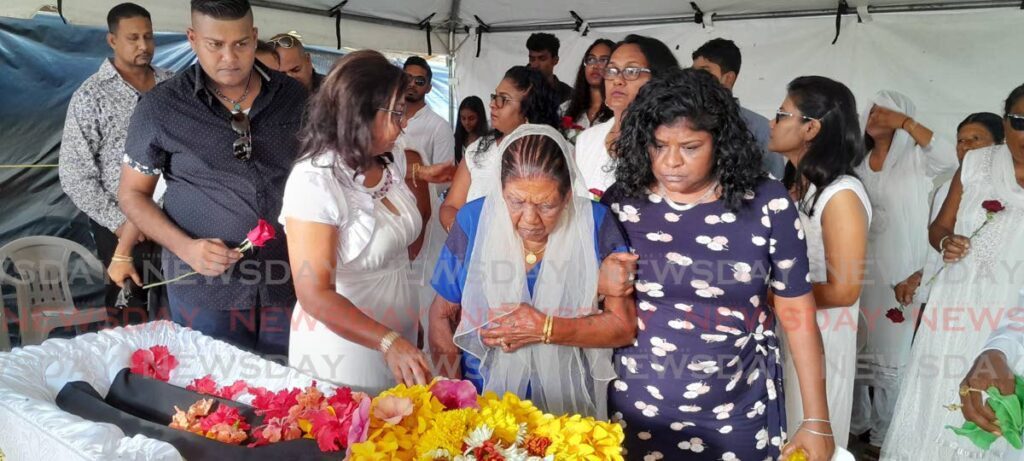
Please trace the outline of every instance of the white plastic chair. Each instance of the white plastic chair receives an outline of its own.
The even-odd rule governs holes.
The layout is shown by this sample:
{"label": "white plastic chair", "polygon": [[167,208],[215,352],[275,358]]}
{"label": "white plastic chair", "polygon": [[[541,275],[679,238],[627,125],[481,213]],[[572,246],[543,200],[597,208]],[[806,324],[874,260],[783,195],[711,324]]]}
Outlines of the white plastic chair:
{"label": "white plastic chair", "polygon": [[16,290],[18,315],[22,346],[41,344],[53,329],[105,321],[107,317],[106,308],[75,309],[69,281],[69,264],[72,254],[78,254],[90,272],[89,277],[104,277],[105,269],[100,261],[88,250],[78,243],[61,238],[45,236],[35,236],[18,239],[0,248],[0,269],[10,258],[18,277],[13,277],[4,270],[0,270],[0,283],[14,285]]}

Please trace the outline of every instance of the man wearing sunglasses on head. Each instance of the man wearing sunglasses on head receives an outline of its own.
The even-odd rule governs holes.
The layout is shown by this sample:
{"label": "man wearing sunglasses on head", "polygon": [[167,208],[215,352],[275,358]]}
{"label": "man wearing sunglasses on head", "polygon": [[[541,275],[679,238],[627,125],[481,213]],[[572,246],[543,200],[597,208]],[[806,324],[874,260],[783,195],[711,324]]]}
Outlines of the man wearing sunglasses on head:
{"label": "man wearing sunglasses on head", "polygon": [[[166,279],[183,278],[166,286],[172,320],[206,334],[258,352],[286,355],[291,312],[296,299],[290,275],[287,248],[279,220],[286,181],[299,150],[297,135],[308,93],[299,83],[256,62],[257,32],[248,0],[191,0],[191,25],[186,34],[199,62],[151,91],[139,102],[128,129],[119,196],[125,215],[148,236],[164,246],[163,269]],[[271,224],[279,237],[260,248],[243,253],[236,250],[261,218]],[[153,189],[160,175],[168,182],[162,211],[152,200]]]}
{"label": "man wearing sunglasses on head", "polygon": [[316,72],[312,63],[311,55],[305,49],[297,33],[293,32],[275,35],[269,42],[276,50],[279,60],[279,70],[289,76],[297,80],[311,93],[315,92],[319,87],[325,76]]}
{"label": "man wearing sunglasses on head", "polygon": [[[692,53],[693,68],[710,72],[727,89],[732,91],[738,77],[742,61],[740,50],[731,40],[717,38],[707,42]],[[782,155],[768,150],[767,146],[770,139],[771,129],[767,118],[741,106],[740,114],[746,123],[749,130],[763,151],[762,164],[765,170],[777,179],[781,180],[785,171],[786,160]]]}

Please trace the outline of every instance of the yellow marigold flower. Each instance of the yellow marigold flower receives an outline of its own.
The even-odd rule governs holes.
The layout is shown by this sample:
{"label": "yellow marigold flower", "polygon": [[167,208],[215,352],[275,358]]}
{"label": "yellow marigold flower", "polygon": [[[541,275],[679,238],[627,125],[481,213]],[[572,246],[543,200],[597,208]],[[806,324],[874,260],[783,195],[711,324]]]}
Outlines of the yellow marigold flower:
{"label": "yellow marigold flower", "polygon": [[438,450],[442,450],[452,455],[461,454],[463,441],[477,415],[475,409],[468,408],[466,409],[446,411],[439,414],[432,422],[432,427],[425,432],[416,443],[417,460],[431,461],[435,459]]}
{"label": "yellow marigold flower", "polygon": [[378,436],[361,443],[353,444],[350,448],[352,455],[348,458],[352,461],[389,461],[397,458],[398,446],[398,440],[394,433],[389,431],[383,434],[374,434]]}
{"label": "yellow marigold flower", "polygon": [[520,431],[520,423],[517,419],[515,414],[499,401],[489,401],[486,406],[481,406],[478,423],[485,424],[494,430],[494,437],[498,438],[505,447],[517,441]]}

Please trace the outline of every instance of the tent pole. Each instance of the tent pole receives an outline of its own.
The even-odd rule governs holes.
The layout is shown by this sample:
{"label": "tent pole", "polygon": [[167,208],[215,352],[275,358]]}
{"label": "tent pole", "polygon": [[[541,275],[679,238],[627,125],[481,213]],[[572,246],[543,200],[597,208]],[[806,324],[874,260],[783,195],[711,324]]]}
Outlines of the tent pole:
{"label": "tent pole", "polygon": [[[915,4],[875,6],[868,6],[868,13],[892,13],[923,12],[1002,8],[1018,8],[1022,5],[1019,0],[995,0],[991,1],[975,1],[943,2],[928,4]],[[715,22],[729,21],[807,17],[827,17],[836,15],[836,8],[815,9],[754,13],[714,14]],[[694,23],[693,12],[681,15],[642,19],[602,20],[589,21],[590,29],[689,23]],[[490,25],[490,32],[519,32],[561,30],[572,30],[577,24],[573,21],[556,21],[558,22],[515,25]],[[856,14],[852,8],[848,14]]]}
{"label": "tent pole", "polygon": [[447,25],[448,31],[448,51],[446,60],[449,74],[448,82],[449,106],[449,121],[451,126],[455,127],[458,122],[459,124],[457,110],[459,102],[455,93],[456,88],[455,67],[455,56],[457,49],[456,42],[456,32],[461,6],[461,0],[451,0],[449,16]]}

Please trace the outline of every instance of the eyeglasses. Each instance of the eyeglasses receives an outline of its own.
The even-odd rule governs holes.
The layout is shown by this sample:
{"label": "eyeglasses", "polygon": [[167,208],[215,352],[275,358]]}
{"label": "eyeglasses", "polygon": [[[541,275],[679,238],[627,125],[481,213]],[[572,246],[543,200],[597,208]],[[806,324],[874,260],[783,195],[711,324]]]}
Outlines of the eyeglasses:
{"label": "eyeglasses", "polygon": [[642,73],[651,73],[651,69],[640,67],[628,67],[620,69],[615,67],[606,67],[604,71],[604,79],[608,80],[612,80],[620,76],[627,81],[634,81],[638,79]]}
{"label": "eyeglasses", "polygon": [[495,108],[499,109],[504,107],[507,103],[515,101],[512,97],[505,95],[490,94],[490,101],[494,104]]}
{"label": "eyeglasses", "polygon": [[583,64],[587,67],[591,67],[596,66],[604,67],[608,65],[609,61],[609,57],[598,57],[593,55],[589,55],[584,58]]}
{"label": "eyeglasses", "polygon": [[[776,123],[780,123],[783,118],[793,117],[798,115],[788,112],[779,110],[776,112],[775,121]],[[808,116],[800,115],[800,118],[805,121],[820,120]]]}
{"label": "eyeglasses", "polygon": [[427,85],[428,81],[426,77],[422,76],[410,76],[411,78],[411,82],[417,86],[420,87],[424,87]]}
{"label": "eyeglasses", "polygon": [[1018,114],[1007,114],[1007,119],[1011,128],[1017,131],[1024,131],[1024,115]]}
{"label": "eyeglasses", "polygon": [[404,118],[405,113],[404,110],[395,110],[384,108],[378,108],[378,111],[382,111],[391,114],[393,118],[396,122],[400,124]]}
{"label": "eyeglasses", "polygon": [[233,142],[233,150],[235,158],[242,161],[250,160],[252,156],[252,141],[250,131],[250,121],[248,115],[240,111],[231,113],[231,128],[240,137]]}

